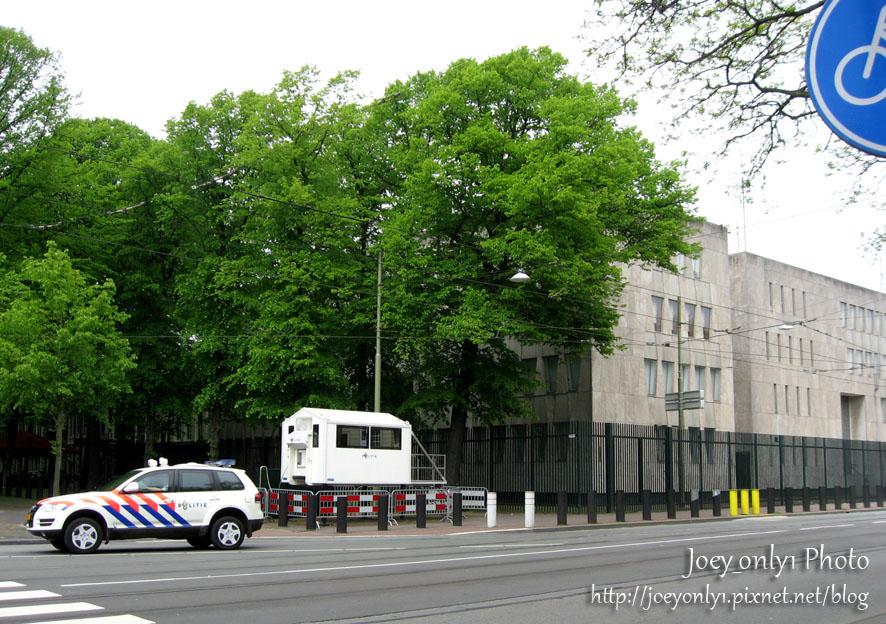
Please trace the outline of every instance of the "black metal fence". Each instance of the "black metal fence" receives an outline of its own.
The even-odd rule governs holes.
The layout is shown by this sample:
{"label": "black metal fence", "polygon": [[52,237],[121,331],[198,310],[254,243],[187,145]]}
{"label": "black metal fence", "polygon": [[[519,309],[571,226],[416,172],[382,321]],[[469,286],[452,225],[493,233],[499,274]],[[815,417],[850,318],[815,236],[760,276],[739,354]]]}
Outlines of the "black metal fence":
{"label": "black metal fence", "polygon": [[[624,491],[628,507],[640,507],[640,491],[651,490],[654,506],[665,506],[665,492],[671,488],[680,496],[690,496],[694,489],[700,493],[703,506],[713,491],[748,488],[777,490],[827,487],[832,497],[833,487],[864,489],[886,484],[886,443],[822,438],[739,433],[692,428],[681,431],[673,427],[578,421],[471,428],[467,430],[461,465],[461,483],[498,492],[500,504],[522,504],[524,491],[535,491],[539,505],[553,504],[556,491],[568,491],[570,505],[583,506],[587,491],[594,490],[605,505],[612,509],[615,492]],[[446,431],[422,432],[421,438],[429,453],[446,453]]]}

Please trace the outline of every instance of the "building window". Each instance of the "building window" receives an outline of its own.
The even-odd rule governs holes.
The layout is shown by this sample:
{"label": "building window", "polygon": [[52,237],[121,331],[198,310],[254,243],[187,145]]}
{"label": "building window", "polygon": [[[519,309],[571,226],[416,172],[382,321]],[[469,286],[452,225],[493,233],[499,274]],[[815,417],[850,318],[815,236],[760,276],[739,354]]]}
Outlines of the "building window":
{"label": "building window", "polygon": [[700,306],[701,313],[703,336],[704,339],[710,339],[711,327],[711,314],[712,310],[710,307]]}
{"label": "building window", "polygon": [[681,381],[679,390],[683,392],[689,391],[690,387],[690,364],[682,364],[680,369],[681,377]]}
{"label": "building window", "polygon": [[789,397],[789,386],[785,384],[784,388],[785,410],[785,414],[790,414]]}
{"label": "building window", "polygon": [[662,366],[664,386],[664,393],[670,393],[674,391],[674,385],[675,371],[673,362],[662,361]]}
{"label": "building window", "polygon": [[704,392],[706,389],[706,368],[702,366],[695,366],[696,382],[696,388]]}
{"label": "building window", "polygon": [[711,400],[716,401],[720,401],[721,373],[721,369],[717,368],[711,368]]}
{"label": "building window", "polygon": [[685,257],[682,253],[678,253],[675,259],[675,263],[677,270],[678,274],[683,274],[685,267]]}
{"label": "building window", "polygon": [[808,416],[812,416],[812,407],[811,390],[812,389],[807,387],[807,392],[806,390],[807,398],[807,414]]}
{"label": "building window", "polygon": [[855,329],[856,319],[856,307],[850,304],[848,307],[847,328],[851,329]]}
{"label": "building window", "polygon": [[655,396],[657,387],[657,360],[651,359],[644,359],[645,368],[646,386],[647,396]]}
{"label": "building window", "polygon": [[796,316],[796,290],[793,288],[791,288],[791,308],[792,314]]}
{"label": "building window", "polygon": [[773,384],[772,389],[773,387],[773,398],[774,404],[773,402],[774,413],[778,415],[778,389],[777,384]]}
{"label": "building window", "polygon": [[868,308],[867,313],[867,329],[868,333],[874,333],[874,311]]}
{"label": "building window", "polygon": [[793,344],[792,337],[788,335],[788,349],[789,363],[793,363],[794,359],[793,350]]}
{"label": "building window", "polygon": [[770,309],[774,311],[774,289],[773,291],[774,286],[772,282],[768,282],[769,299]]}
{"label": "building window", "polygon": [[769,360],[771,356],[770,351],[770,341],[769,332],[765,332],[765,349],[766,359]]}
{"label": "building window", "polygon": [[535,392],[537,379],[537,358],[533,357],[534,358],[525,358],[520,361],[525,370],[530,380],[528,384],[524,389],[524,394],[532,394]]}
{"label": "building window", "polygon": [[776,351],[777,361],[781,362],[782,360],[781,343],[781,334],[776,334],[777,341],[776,342]]}
{"label": "building window", "polygon": [[847,348],[847,360],[850,374],[852,374],[855,368],[854,363],[854,355],[855,351],[851,348]]}
{"label": "building window", "polygon": [[669,309],[672,321],[672,325],[671,334],[678,334],[679,330],[679,304],[677,300],[669,300]]}
{"label": "building window", "polygon": [[652,296],[652,300],[654,324],[654,331],[661,332],[663,323],[663,298],[656,296]]}
{"label": "building window", "polygon": [[544,362],[546,387],[549,394],[553,394],[557,392],[557,387],[558,365],[559,357],[555,355],[550,356],[546,356],[543,358]]}
{"label": "building window", "polygon": [[804,363],[803,339],[802,338],[799,338],[799,362],[802,367]]}
{"label": "building window", "polygon": [[686,314],[687,336],[690,337],[694,337],[695,333],[695,322],[696,304],[684,304]]}
{"label": "building window", "polygon": [[812,340],[809,340],[809,352],[810,366],[814,366],[815,362],[814,361],[814,344]]}
{"label": "building window", "polygon": [[881,407],[881,417],[883,422],[886,422],[886,398],[882,398],[880,399]]}
{"label": "building window", "polygon": [[692,258],[693,274],[694,278],[698,279],[702,277],[701,270],[701,256],[700,254]]}
{"label": "building window", "polygon": [[581,359],[578,357],[573,357],[567,361],[566,371],[567,373],[567,383],[569,392],[577,392],[579,388],[581,365]]}

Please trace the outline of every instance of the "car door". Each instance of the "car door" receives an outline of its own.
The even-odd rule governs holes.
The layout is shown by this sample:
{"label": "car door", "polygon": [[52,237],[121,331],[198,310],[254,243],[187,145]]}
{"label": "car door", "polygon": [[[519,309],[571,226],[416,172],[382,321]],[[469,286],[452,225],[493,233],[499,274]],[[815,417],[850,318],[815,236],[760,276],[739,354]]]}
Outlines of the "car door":
{"label": "car door", "polygon": [[197,468],[184,468],[178,470],[176,491],[173,495],[178,513],[189,525],[197,527],[205,524],[207,515],[218,503],[219,495],[212,470]]}
{"label": "car door", "polygon": [[174,487],[174,471],[169,469],[149,471],[132,480],[119,492],[101,496],[105,510],[113,519],[109,521],[109,528],[127,530],[148,529],[148,530],[168,528],[180,524],[176,517],[174,501],[169,497]]}

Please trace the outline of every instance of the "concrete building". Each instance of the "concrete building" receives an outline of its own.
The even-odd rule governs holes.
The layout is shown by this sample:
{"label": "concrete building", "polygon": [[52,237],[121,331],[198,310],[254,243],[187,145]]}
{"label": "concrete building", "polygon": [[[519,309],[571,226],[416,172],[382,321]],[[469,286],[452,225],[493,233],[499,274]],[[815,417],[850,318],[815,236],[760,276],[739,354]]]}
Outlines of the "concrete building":
{"label": "concrete building", "polygon": [[737,430],[780,435],[798,435],[859,440],[886,440],[886,396],[884,390],[883,366],[886,362],[886,318],[886,302],[880,293],[751,254],[742,253],[731,256],[735,329],[732,333],[735,393],[735,421]]}
{"label": "concrete building", "polygon": [[622,316],[616,332],[623,348],[607,359],[596,354],[565,362],[549,348],[515,346],[526,366],[535,369],[543,385],[527,396],[541,423],[583,420],[662,426],[680,426],[679,412],[665,410],[666,392],[704,390],[704,408],[683,410],[682,424],[689,429],[886,441],[886,396],[883,369],[886,364],[886,301],[883,294],[748,253],[728,254],[726,228],[703,222],[696,236],[704,248],[698,258],[676,258],[679,274],[626,266]]}

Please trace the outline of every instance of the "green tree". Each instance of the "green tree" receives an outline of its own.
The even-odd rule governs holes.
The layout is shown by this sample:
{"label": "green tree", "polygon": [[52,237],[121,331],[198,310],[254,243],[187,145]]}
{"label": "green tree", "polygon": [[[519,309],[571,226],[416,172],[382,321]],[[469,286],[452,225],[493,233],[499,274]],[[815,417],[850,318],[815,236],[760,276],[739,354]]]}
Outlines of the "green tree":
{"label": "green tree", "polygon": [[120,394],[130,391],[125,375],[136,365],[127,341],[120,336],[118,326],[126,317],[116,309],[113,301],[114,285],[109,281],[99,284],[90,283],[84,274],[74,268],[67,254],[51,243],[44,257],[24,261],[19,271],[5,273],[0,295],[0,403],[6,410],[21,409],[55,429],[53,452],[56,456],[53,478],[53,494],[59,493],[61,462],[66,421],[70,413],[102,413]]}
{"label": "green tree", "polygon": [[[390,209],[381,224],[387,274],[385,324],[402,336],[397,348],[411,377],[414,395],[405,402],[402,412],[449,424],[447,468],[449,482],[458,484],[461,450],[467,419],[488,425],[509,417],[530,415],[530,408],[518,396],[535,381],[519,362],[512,343],[546,344],[569,356],[592,348],[606,355],[615,349],[619,299],[623,285],[621,265],[637,263],[673,268],[670,259],[676,252],[693,253],[686,241],[694,217],[686,208],[694,194],[682,184],[676,169],[656,162],[652,147],[634,128],[620,127],[617,121],[633,110],[633,103],[620,99],[611,88],[584,83],[565,72],[566,59],[546,48],[531,51],[525,48],[481,62],[460,59],[443,72],[421,73],[389,87],[384,99],[373,106],[373,121],[387,150]],[[522,286],[511,285],[507,278],[522,267],[533,280]]]}

